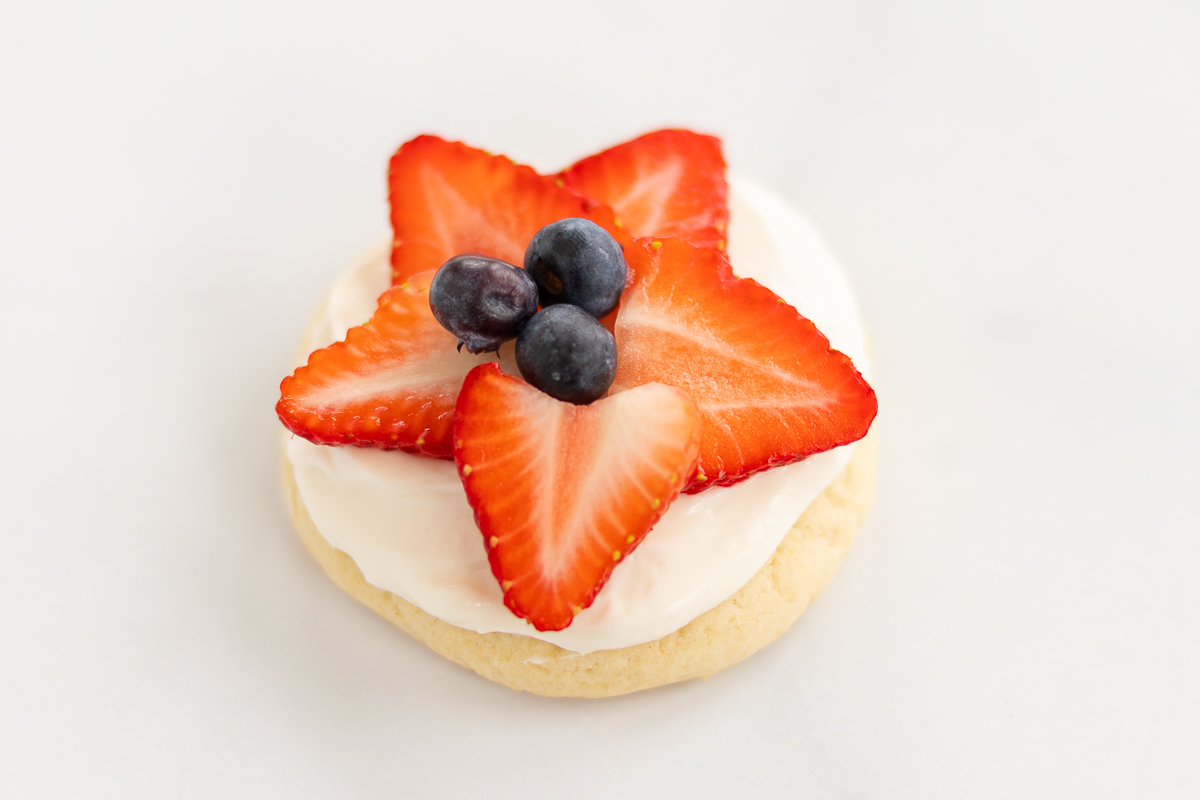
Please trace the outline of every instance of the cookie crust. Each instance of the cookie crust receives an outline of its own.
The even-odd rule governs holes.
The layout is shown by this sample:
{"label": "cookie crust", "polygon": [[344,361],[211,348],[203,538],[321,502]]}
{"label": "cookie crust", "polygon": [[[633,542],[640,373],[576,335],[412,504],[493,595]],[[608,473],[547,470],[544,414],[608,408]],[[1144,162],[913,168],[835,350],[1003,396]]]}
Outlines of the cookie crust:
{"label": "cookie crust", "polygon": [[508,633],[476,633],[446,623],[396,595],[367,583],[352,557],[334,547],[320,534],[301,498],[286,451],[282,459],[283,488],[291,518],[303,544],[332,579],[349,594],[446,658],[506,686],[546,696],[608,697],[709,675],[740,661],[778,638],[826,586],[849,547],[870,505],[873,491],[876,455],[875,430],[858,443],[847,466],[805,510],[768,561],[738,592],[675,632],[653,641],[619,649],[578,654],[534,638]]}

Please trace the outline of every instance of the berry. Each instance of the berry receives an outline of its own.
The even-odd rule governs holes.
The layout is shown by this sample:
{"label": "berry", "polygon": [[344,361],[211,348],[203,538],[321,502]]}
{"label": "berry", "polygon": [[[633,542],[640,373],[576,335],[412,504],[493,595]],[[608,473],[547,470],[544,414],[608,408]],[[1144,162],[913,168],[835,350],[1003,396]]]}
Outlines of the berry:
{"label": "berry", "polygon": [[698,418],[694,402],[680,390],[658,384],[646,385],[583,407],[559,401],[504,373],[496,364],[474,368],[464,382],[455,411],[454,456],[469,504],[473,508],[493,574],[502,588],[506,607],[541,631],[565,629],[591,603],[615,567],[637,547],[677,495],[694,466],[697,452]]}
{"label": "berry", "polygon": [[524,254],[524,267],[537,283],[541,305],[567,303],[578,306],[599,319],[615,309],[626,282],[628,271],[621,246],[608,232],[591,221],[579,218],[568,218],[543,227],[533,236]]}
{"label": "berry", "polygon": [[627,233],[616,226],[611,208],[577,194],[552,177],[539,175],[529,167],[518,165],[506,158],[432,136],[420,136],[400,146],[389,165],[389,196],[394,237],[392,260],[394,285],[416,273],[434,269],[458,254],[475,253],[520,265],[527,243],[541,227],[568,217],[585,217],[608,229],[625,245],[631,241]]}
{"label": "berry", "polygon": [[686,490],[694,493],[710,486],[734,484],[761,470],[789,463],[864,437],[878,409],[875,394],[846,355],[831,349],[825,336],[782,299],[753,280],[735,278],[724,255],[712,248],[698,248],[680,240],[644,240],[627,249],[632,279],[622,298],[615,326],[619,363],[612,394],[654,381],[680,387],[696,401],[702,418],[701,448],[697,471]]}
{"label": "berry", "polygon": [[724,247],[728,217],[725,164],[719,139],[685,130],[659,130],[616,146],[580,161],[559,175],[564,184],[582,194],[612,206],[623,227],[634,237],[654,236],[683,238],[699,246]]}
{"label": "berry", "polygon": [[497,350],[502,343],[514,338],[538,309],[538,287],[526,271],[496,259],[468,254],[449,259],[437,272],[429,289],[429,302],[433,316],[473,354]]}
{"label": "berry", "polygon": [[486,359],[457,353],[457,340],[434,319],[427,296],[433,272],[425,272],[383,293],[371,321],[349,330],[344,340],[312,353],[307,363],[281,382],[281,398],[275,408],[283,425],[294,433],[317,444],[369,446],[385,449],[397,449],[432,457],[449,458],[452,452],[450,438],[455,400],[466,373]]}
{"label": "berry", "polygon": [[613,381],[617,368],[616,344],[613,335],[593,317],[577,306],[561,304],[544,308],[532,317],[518,337],[516,344],[516,360],[520,373],[530,384],[557,399],[576,404],[587,404],[603,396]]}

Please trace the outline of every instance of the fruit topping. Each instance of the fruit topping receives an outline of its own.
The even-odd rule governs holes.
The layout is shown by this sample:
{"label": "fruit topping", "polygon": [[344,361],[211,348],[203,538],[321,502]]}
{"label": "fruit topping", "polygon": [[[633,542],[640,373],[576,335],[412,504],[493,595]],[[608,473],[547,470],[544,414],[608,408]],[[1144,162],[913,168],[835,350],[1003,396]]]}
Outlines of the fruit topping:
{"label": "fruit topping", "polygon": [[422,135],[402,145],[391,160],[389,170],[389,195],[394,236],[392,259],[394,285],[419,272],[435,269],[452,257],[464,253],[477,253],[513,264],[521,263],[527,243],[539,229],[552,222],[569,217],[583,217],[598,223],[626,245],[630,237],[616,226],[611,208],[575,193],[551,177],[538,175],[534,169],[462,144]]}
{"label": "fruit topping", "polygon": [[640,137],[579,161],[559,175],[565,185],[580,193],[612,206],[623,227],[634,237],[681,237],[697,245],[724,248],[728,221],[726,167],[719,139],[685,130],[660,130]]}
{"label": "fruit topping", "polygon": [[878,409],[875,394],[846,355],[830,349],[828,339],[807,319],[771,291],[752,280],[735,278],[724,255],[711,248],[697,248],[683,241],[643,239],[626,250],[632,277],[622,298],[615,326],[619,364],[611,395],[653,381],[680,387],[696,401],[702,418],[701,447],[698,466],[685,491],[693,493],[713,485],[732,485],[760,471],[858,440],[865,435]]}
{"label": "fruit topping", "polygon": [[616,345],[613,335],[591,315],[574,305],[561,304],[546,307],[533,316],[517,338],[516,361],[521,375],[533,386],[560,400],[576,404],[587,404],[603,396],[613,381],[617,367]]}
{"label": "fruit topping", "polygon": [[502,343],[514,338],[538,309],[538,289],[532,277],[524,270],[499,260],[477,255],[469,254],[451,258],[437,271],[429,290],[429,302],[432,313],[439,323],[458,338],[460,344],[473,354],[497,350]]}
{"label": "fruit topping", "polygon": [[634,550],[677,495],[695,465],[699,427],[695,404],[683,391],[659,384],[647,384],[585,406],[558,401],[519,379],[503,374],[495,363],[475,368],[464,381],[455,413],[454,456],[468,500],[474,511],[492,571],[503,591],[506,607],[541,631],[566,629],[577,613],[589,606],[616,566]]}
{"label": "fruit topping", "polygon": [[628,271],[621,246],[608,232],[591,221],[579,218],[568,218],[545,226],[533,236],[524,254],[524,267],[537,283],[540,301],[544,307],[563,302],[576,305],[598,319],[615,309],[626,283]]}
{"label": "fruit topping", "polygon": [[486,359],[457,352],[457,338],[442,327],[431,313],[428,295],[433,271],[414,275],[407,283],[390,289],[380,296],[376,312],[366,324],[348,330],[344,340],[312,353],[307,363],[281,382],[281,398],[275,409],[284,425],[294,433],[317,444],[366,446],[402,450],[427,456],[448,458],[452,456],[451,435],[455,400],[466,373]]}

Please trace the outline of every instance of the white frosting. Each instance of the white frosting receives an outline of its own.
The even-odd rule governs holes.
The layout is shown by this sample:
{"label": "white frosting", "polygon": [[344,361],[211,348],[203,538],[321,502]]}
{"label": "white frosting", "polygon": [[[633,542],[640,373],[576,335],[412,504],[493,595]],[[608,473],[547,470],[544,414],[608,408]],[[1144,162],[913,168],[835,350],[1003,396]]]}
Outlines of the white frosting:
{"label": "white frosting", "polygon": [[[764,565],[801,513],[845,467],[854,445],[815,455],[799,463],[763,472],[738,485],[679,497],[636,551],[619,564],[593,604],[561,632],[539,632],[504,607],[501,591],[489,568],[481,537],[452,462],[366,448],[318,446],[293,436],[286,447],[304,503],[324,538],[354,559],[368,582],[398,595],[448,623],[478,632],[498,631],[528,635],[580,653],[619,648],[657,639],[678,629],[732,595]],[[766,189],[731,177],[729,255],[735,272],[769,286],[810,319],[866,375],[864,340],[853,296],[844,276],[811,226]],[[378,295],[388,286],[390,272],[386,248],[338,280],[307,344],[314,349],[341,339],[349,327],[362,323],[373,313]],[[510,359],[502,352],[501,365],[511,372]]]}

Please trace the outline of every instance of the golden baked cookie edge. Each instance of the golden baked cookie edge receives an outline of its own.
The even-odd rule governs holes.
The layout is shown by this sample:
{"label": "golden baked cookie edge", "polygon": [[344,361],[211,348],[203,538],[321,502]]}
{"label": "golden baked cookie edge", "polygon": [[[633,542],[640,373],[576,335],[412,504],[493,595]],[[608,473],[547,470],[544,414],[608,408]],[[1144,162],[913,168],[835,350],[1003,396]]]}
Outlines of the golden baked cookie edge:
{"label": "golden baked cookie edge", "polygon": [[330,545],[318,530],[303,503],[285,447],[282,459],[283,488],[292,522],[307,550],[342,589],[441,655],[492,680],[512,688],[546,696],[609,697],[689,679],[707,677],[743,659],[778,638],[826,586],[850,546],[870,504],[873,493],[876,457],[875,429],[856,446],[848,465],[804,511],[766,564],[738,592],[678,630],[652,642],[580,655],[535,638],[506,633],[476,633],[446,623],[390,592],[367,583],[352,557]]}

